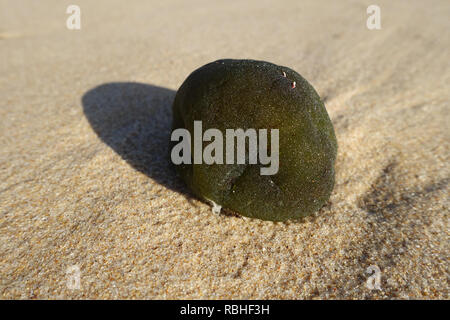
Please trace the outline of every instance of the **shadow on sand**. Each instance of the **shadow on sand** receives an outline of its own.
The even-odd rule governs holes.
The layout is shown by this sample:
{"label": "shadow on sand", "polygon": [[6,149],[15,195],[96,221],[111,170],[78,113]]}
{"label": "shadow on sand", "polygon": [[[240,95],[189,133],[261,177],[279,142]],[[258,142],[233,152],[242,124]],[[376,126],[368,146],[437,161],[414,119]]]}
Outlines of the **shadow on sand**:
{"label": "shadow on sand", "polygon": [[161,184],[190,198],[192,197],[187,188],[177,175],[170,161],[169,143],[171,132],[172,113],[171,106],[176,92],[169,89],[141,83],[121,82],[103,84],[90,90],[83,95],[82,99],[83,111],[93,129],[99,137],[133,167]]}

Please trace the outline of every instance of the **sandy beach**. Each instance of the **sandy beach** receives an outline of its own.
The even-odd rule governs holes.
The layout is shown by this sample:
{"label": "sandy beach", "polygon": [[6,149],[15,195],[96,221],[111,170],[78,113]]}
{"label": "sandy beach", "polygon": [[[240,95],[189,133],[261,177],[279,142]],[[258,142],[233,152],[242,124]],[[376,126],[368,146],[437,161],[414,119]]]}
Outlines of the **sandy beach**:
{"label": "sandy beach", "polygon": [[[0,299],[449,299],[449,205],[450,35],[450,1],[375,1],[381,10],[381,30],[368,30],[366,9],[374,1],[205,1],[172,1],[66,0],[24,1],[0,0]],[[192,71],[209,62],[224,58],[265,60],[294,69],[307,79],[321,96],[335,128],[338,144],[335,187],[328,204],[315,214],[299,222],[278,223],[212,213],[210,206],[194,198],[175,172],[168,158],[172,116],[171,105],[177,89]],[[81,29],[68,30],[66,8],[73,3],[81,8]],[[379,269],[380,290],[369,289],[370,267]]]}

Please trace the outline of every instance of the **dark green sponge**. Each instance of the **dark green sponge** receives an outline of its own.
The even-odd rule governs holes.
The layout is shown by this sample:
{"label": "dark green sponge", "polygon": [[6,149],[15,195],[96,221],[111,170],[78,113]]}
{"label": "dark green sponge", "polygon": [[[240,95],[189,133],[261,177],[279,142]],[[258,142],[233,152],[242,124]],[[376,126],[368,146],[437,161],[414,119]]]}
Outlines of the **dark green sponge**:
{"label": "dark green sponge", "polygon": [[[193,127],[196,120],[202,121],[203,132],[210,128],[217,128],[225,134],[226,129],[272,129],[279,129],[279,171],[273,175],[260,175],[260,168],[265,166],[258,164],[181,164],[176,166],[178,172],[193,192],[200,198],[214,203],[229,211],[245,216],[266,220],[281,221],[303,217],[320,209],[328,199],[334,186],[334,165],[337,149],[337,142],[332,124],[322,101],[312,86],[299,74],[289,68],[262,61],[225,59],[210,63],[194,71],[184,82],[177,92],[173,105],[173,129],[185,128],[194,136]],[[203,141],[203,148],[210,143]]]}

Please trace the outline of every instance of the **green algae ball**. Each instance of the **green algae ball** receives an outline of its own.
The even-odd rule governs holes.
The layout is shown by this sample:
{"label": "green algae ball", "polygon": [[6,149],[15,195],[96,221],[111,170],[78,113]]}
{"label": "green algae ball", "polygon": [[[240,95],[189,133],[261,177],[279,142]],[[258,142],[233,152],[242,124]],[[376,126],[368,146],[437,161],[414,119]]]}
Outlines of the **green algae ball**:
{"label": "green algae ball", "polygon": [[[337,142],[332,124],[322,101],[312,86],[299,74],[289,68],[263,61],[226,59],[209,63],[191,73],[177,92],[173,105],[173,130],[182,129],[190,133],[190,153],[182,155],[189,161],[176,164],[177,171],[195,195],[228,211],[249,217],[275,221],[282,221],[304,217],[320,209],[328,200],[334,185],[334,166],[337,150]],[[250,154],[256,150],[250,148],[250,139],[246,140],[246,163],[226,161],[227,153],[225,140],[212,154],[216,156],[223,154],[224,161],[210,164],[194,159],[195,150],[205,150],[212,139],[197,138],[195,125],[201,122],[201,132],[217,128],[226,138],[226,129],[255,129],[257,133],[266,128],[268,155],[273,143],[278,142],[277,167],[271,174],[262,174],[262,168],[268,168],[268,164],[249,162]],[[278,141],[271,141],[271,131],[278,128]],[[233,151],[237,152],[238,143],[234,143]],[[172,136],[172,152],[176,145]]]}

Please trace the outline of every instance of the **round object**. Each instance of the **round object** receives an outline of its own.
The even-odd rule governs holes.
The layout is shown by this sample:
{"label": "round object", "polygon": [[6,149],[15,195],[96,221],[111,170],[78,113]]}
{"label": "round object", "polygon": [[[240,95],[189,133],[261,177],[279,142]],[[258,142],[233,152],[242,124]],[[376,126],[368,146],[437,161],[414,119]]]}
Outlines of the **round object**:
{"label": "round object", "polygon": [[[194,121],[201,121],[202,133],[211,128],[220,130],[223,134],[223,164],[191,163],[176,164],[177,170],[195,195],[224,209],[244,216],[275,221],[299,218],[315,212],[325,204],[331,194],[334,184],[334,166],[337,150],[337,142],[332,124],[322,101],[312,86],[299,74],[289,68],[262,61],[225,59],[210,63],[192,72],[178,90],[173,105],[173,129],[187,129],[191,136],[191,161],[193,158],[195,141],[201,141],[201,150],[204,150],[213,139],[195,140]],[[255,163],[226,163],[226,129],[240,129],[244,130],[253,129],[260,133],[262,128],[267,130],[267,155],[271,150],[271,129],[278,129],[278,171],[274,174],[261,174],[261,168],[268,168],[269,164]],[[246,148],[249,161],[249,139]],[[237,142],[233,148],[236,153]]]}

